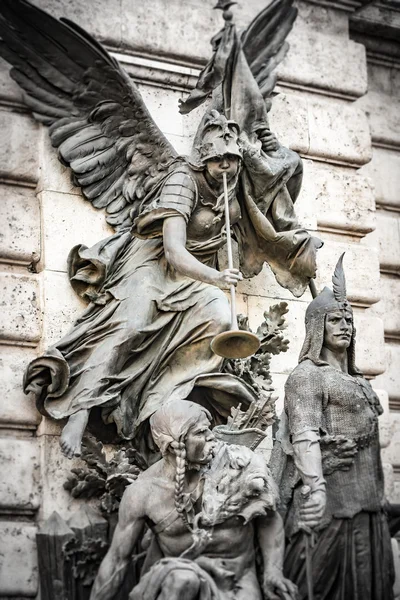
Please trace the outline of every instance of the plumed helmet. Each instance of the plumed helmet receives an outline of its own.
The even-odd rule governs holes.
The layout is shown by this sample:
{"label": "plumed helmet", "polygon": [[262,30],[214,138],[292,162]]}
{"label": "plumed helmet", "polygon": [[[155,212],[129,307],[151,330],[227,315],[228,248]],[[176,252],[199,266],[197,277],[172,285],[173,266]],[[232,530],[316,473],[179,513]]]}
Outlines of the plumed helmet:
{"label": "plumed helmet", "polygon": [[323,314],[336,310],[347,310],[351,311],[351,306],[346,297],[346,282],[343,267],[343,262],[344,252],[339,259],[332,278],[333,290],[331,290],[326,286],[322,291],[310,304],[307,309],[305,318],[307,323],[314,315]]}
{"label": "plumed helmet", "polygon": [[[344,252],[339,259],[332,278],[333,290],[325,287],[319,295],[311,302],[306,311],[305,321],[306,329],[306,336],[299,358],[299,362],[309,359],[313,361],[316,365],[323,365],[327,364],[320,357],[324,339],[325,318],[328,313],[338,310],[344,310],[352,313],[352,309],[346,295],[346,284],[343,266]],[[355,365],[355,329],[353,324],[353,329],[351,341],[348,350],[348,368],[350,374],[361,374]]]}
{"label": "plumed helmet", "polygon": [[200,159],[204,164],[207,160],[229,154],[242,159],[242,153],[238,141],[240,130],[239,126],[235,121],[226,119],[224,115],[213,109],[210,112],[204,124],[201,134],[201,140],[196,149]]}

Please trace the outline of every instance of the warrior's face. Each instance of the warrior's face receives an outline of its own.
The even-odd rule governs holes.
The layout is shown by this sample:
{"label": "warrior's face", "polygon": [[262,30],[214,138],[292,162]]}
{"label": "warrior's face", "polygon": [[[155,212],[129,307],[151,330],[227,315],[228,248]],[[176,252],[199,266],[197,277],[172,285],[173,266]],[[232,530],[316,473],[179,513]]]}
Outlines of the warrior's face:
{"label": "warrior's face", "polygon": [[188,463],[200,465],[206,464],[210,462],[214,455],[215,439],[214,435],[209,428],[210,423],[205,414],[198,421],[194,426],[190,428],[185,438],[186,456]]}
{"label": "warrior's face", "polygon": [[227,176],[228,181],[234,178],[238,172],[239,166],[239,158],[236,156],[227,154],[219,157],[215,157],[211,159],[206,161],[206,170],[208,174],[212,179],[219,183],[221,183],[223,179],[223,173],[225,172]]}
{"label": "warrior's face", "polygon": [[333,352],[342,352],[349,348],[351,341],[353,330],[353,317],[351,312],[347,310],[340,310],[339,309],[327,313],[325,318],[324,335],[324,340],[323,345]]}

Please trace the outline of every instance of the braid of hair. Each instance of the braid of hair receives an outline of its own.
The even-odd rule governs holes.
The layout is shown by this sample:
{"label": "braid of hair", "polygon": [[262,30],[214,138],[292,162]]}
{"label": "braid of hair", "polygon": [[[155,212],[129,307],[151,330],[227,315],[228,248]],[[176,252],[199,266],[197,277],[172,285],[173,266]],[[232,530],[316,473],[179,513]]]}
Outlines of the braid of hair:
{"label": "braid of hair", "polygon": [[174,501],[176,510],[184,522],[187,527],[191,530],[183,500],[183,493],[185,480],[186,464],[186,448],[183,441],[174,441],[171,445],[175,453],[176,463],[175,484]]}

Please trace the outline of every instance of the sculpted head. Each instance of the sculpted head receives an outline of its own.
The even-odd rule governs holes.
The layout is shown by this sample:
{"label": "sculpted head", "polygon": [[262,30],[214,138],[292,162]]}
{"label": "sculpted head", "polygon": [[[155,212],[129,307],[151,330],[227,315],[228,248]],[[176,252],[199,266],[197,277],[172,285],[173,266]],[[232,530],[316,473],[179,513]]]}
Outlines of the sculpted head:
{"label": "sculpted head", "polygon": [[206,171],[209,177],[219,183],[223,181],[223,173],[225,172],[227,176],[227,181],[234,179],[238,172],[239,168],[240,160],[237,156],[229,154],[225,154],[221,156],[216,156],[211,158],[206,161]]}
{"label": "sculpted head", "polygon": [[238,174],[242,157],[242,151],[240,147],[239,140],[240,129],[238,124],[232,120],[228,120],[224,115],[213,109],[205,118],[203,125],[199,133],[198,143],[196,148],[202,167],[205,168],[205,173],[209,183],[217,182],[221,184],[223,177],[223,172],[226,172],[228,181],[234,179]]}
{"label": "sculpted head", "polygon": [[212,459],[214,444],[214,436],[210,429],[211,414],[204,408],[194,402],[183,400],[175,400],[164,404],[150,419],[150,426],[154,441],[164,457],[169,453],[176,455],[184,450],[186,463],[191,466],[207,464]]}
{"label": "sculpted head", "polygon": [[350,374],[360,374],[355,364],[355,332],[352,308],[346,297],[346,285],[342,262],[343,254],[338,261],[332,280],[334,289],[324,288],[307,308],[305,321],[306,329],[306,337],[299,358],[299,362],[309,359],[319,366],[327,363],[321,358],[321,352],[323,347],[327,348],[334,353],[341,353],[346,350],[348,357],[348,369]]}
{"label": "sculpted head", "polygon": [[208,526],[214,526],[234,516],[241,516],[246,523],[258,516],[264,515],[269,510],[274,510],[278,496],[278,491],[263,457],[244,446],[221,443],[210,468],[205,475],[202,505],[201,524]]}
{"label": "sculpted head", "polygon": [[352,311],[348,310],[343,310],[337,309],[327,313],[325,317],[324,335],[323,346],[335,353],[340,353],[349,348],[352,339],[353,327],[353,318]]}

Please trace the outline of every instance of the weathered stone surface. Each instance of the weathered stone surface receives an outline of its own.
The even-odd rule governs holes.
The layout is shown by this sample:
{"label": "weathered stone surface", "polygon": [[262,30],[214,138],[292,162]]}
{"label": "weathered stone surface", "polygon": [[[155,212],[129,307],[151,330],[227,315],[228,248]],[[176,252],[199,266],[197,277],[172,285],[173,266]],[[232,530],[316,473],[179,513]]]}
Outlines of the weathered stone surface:
{"label": "weathered stone surface", "polygon": [[13,102],[22,103],[22,94],[18,85],[13,81],[9,75],[9,65],[3,60],[5,59],[0,58],[0,99],[5,100],[9,102]]}
{"label": "weathered stone surface", "polygon": [[[242,294],[236,293],[236,310],[237,314],[241,314],[246,317],[248,317],[248,296]],[[225,293],[230,302],[230,292],[226,289]]]}
{"label": "weathered stone surface", "polygon": [[18,342],[27,342],[34,343],[39,341],[41,334],[41,322],[40,301],[39,284],[37,276],[26,276],[9,273],[0,273],[0,280],[1,299],[0,304],[1,308],[0,315],[0,339],[5,340],[10,340]]}
{"label": "weathered stone surface", "polygon": [[392,435],[390,443],[387,447],[383,448],[382,453],[383,461],[391,463],[397,465],[399,464],[400,448],[400,413],[390,413],[390,420],[392,424]]}
{"label": "weathered stone surface", "polygon": [[21,114],[13,113],[4,109],[0,109],[0,129],[2,132],[0,139],[0,177],[4,177],[22,181],[36,183],[38,175],[38,164],[37,160],[38,156],[37,148],[38,138],[38,125],[29,117]]}
{"label": "weathered stone surface", "polygon": [[9,346],[0,346],[0,370],[2,374],[0,381],[0,425],[7,426],[11,424],[23,427],[35,427],[39,422],[41,417],[36,408],[34,401],[23,393],[22,386],[22,381],[23,373],[28,363],[36,357],[36,353],[33,349]]}
{"label": "weathered stone surface", "polygon": [[106,0],[98,0],[94,3],[89,3],[84,0],[69,0],[66,2],[59,2],[59,0],[37,0],[36,5],[47,11],[53,16],[57,18],[66,17],[70,19],[99,39],[114,46],[119,46],[121,41],[121,22],[124,21],[129,28],[134,31],[135,27],[135,20],[126,20],[126,16],[122,10],[119,2],[110,2]]}
{"label": "weathered stone surface", "polygon": [[270,127],[273,132],[275,132],[279,140],[283,145],[303,154],[308,154],[310,149],[308,104],[307,99],[300,94],[290,94],[282,93],[274,97],[271,110],[269,114]]}
{"label": "weathered stone surface", "polygon": [[38,257],[40,254],[40,211],[39,202],[36,197],[33,189],[16,186],[0,185],[0,194],[1,198],[0,207],[0,222],[3,224],[0,232],[0,260],[15,261],[27,264],[31,263],[33,253]]}
{"label": "weathered stone surface", "polygon": [[367,113],[371,129],[372,140],[377,143],[396,146],[400,146],[400,104],[398,99],[389,95],[376,91],[369,91],[368,94],[358,100],[356,104]]}
{"label": "weathered stone surface", "polygon": [[324,101],[309,103],[309,129],[310,143],[309,154],[323,158],[358,165],[366,164],[371,158],[370,137],[368,123],[363,111],[356,108],[353,104],[349,104],[339,100],[335,102],[329,99]]}
{"label": "weathered stone surface", "polygon": [[301,22],[306,27],[315,31],[320,31],[330,35],[335,35],[344,38],[348,38],[348,14],[342,10],[339,2],[311,2],[301,0],[295,3],[298,10],[298,15],[297,20]]}
{"label": "weathered stone surface", "polygon": [[11,522],[0,522],[0,596],[4,598],[11,597],[21,598],[26,596],[31,597],[36,596],[38,589],[37,556],[36,549],[35,537],[37,529],[34,526],[19,522]]}
{"label": "weathered stone surface", "polygon": [[82,244],[89,247],[114,233],[113,229],[106,223],[104,211],[95,209],[90,202],[84,200],[82,196],[46,191],[39,194],[41,202],[44,226],[43,231],[43,261],[46,269],[57,271],[66,271],[69,251],[77,244]]}
{"label": "weathered stone surface", "polygon": [[[386,369],[384,373],[378,377],[377,377],[375,385],[380,388],[385,389],[389,395],[389,400],[393,400],[400,401],[400,387],[398,381],[400,370],[400,345],[391,342],[387,340],[385,345],[384,354],[384,364]],[[400,429],[399,431],[399,437],[400,435]]]}
{"label": "weathered stone surface", "polygon": [[374,390],[378,397],[384,412],[379,418],[380,443],[381,449],[388,447],[391,442],[392,437],[393,433],[392,428],[392,423],[391,416],[389,412],[389,402],[388,393],[384,390],[378,389],[374,389]]}
{"label": "weathered stone surface", "polygon": [[[385,360],[385,350],[383,324],[382,320],[368,315],[363,312],[359,313],[355,311],[354,318],[357,333],[356,350],[356,363],[363,374],[370,377],[374,377],[381,374],[385,369],[386,365]],[[374,386],[384,389],[388,389],[377,382]]]}
{"label": "weathered stone surface", "polygon": [[209,57],[211,48],[208,41],[222,25],[221,12],[212,10],[213,3],[209,0],[200,5],[196,2],[190,0],[185,6],[183,19],[182,16],[182,3],[178,0],[153,0],[151,12],[144,3],[133,3],[128,0],[122,0],[121,9],[125,17],[122,24],[122,45],[133,49],[162,55],[184,56],[186,60],[201,61]]}
{"label": "weathered stone surface", "polygon": [[43,329],[42,346],[47,347],[60,339],[65,334],[69,331],[77,317],[81,314],[87,305],[76,295],[71,286],[66,273],[46,271],[43,273],[44,299],[44,303],[45,309],[44,314]]}
{"label": "weathered stone surface", "polygon": [[371,178],[374,186],[376,203],[385,206],[392,207],[397,210],[400,208],[400,152],[383,148],[374,147],[371,162],[362,167],[361,172]]}
{"label": "weathered stone surface", "polygon": [[377,226],[376,235],[379,241],[379,258],[382,271],[387,271],[396,273],[400,273],[400,219],[398,214],[384,211],[377,211]]}
{"label": "weathered stone surface", "polygon": [[2,475],[0,482],[0,511],[5,509],[17,512],[31,512],[39,509],[40,497],[39,493],[40,473],[40,460],[38,443],[35,438],[25,439],[0,438],[0,468]]}
{"label": "weathered stone surface", "polygon": [[277,96],[274,100],[270,115],[270,121],[271,129],[276,132],[280,141],[285,145],[303,154],[328,160],[332,160],[348,164],[361,165],[367,163],[371,157],[370,139],[368,122],[363,111],[344,101],[328,99],[316,101],[307,95],[285,93]]}
{"label": "weathered stone surface", "polygon": [[54,191],[81,196],[80,188],[73,185],[71,181],[71,173],[70,169],[62,165],[58,158],[56,149],[52,147],[47,128],[42,128],[39,143],[40,152],[39,165],[39,178],[37,188],[37,193],[44,191]]}
{"label": "weathered stone surface", "polygon": [[343,36],[327,35],[323,29],[317,31],[313,23],[304,26],[302,21],[298,20],[288,40],[290,48],[287,56],[278,69],[279,76],[282,81],[294,84],[327,90],[333,93],[338,93],[355,97],[365,94],[367,90],[367,78],[365,48]]}
{"label": "weathered stone surface", "polygon": [[381,301],[379,302],[370,309],[374,314],[382,319],[384,323],[385,336],[388,337],[400,338],[400,278],[393,275],[385,274],[381,274],[380,283]]}
{"label": "weathered stone surface", "polygon": [[369,88],[370,90],[397,98],[400,90],[400,75],[399,70],[389,63],[391,62],[386,63],[379,61],[372,61],[367,61]]}
{"label": "weathered stone surface", "polygon": [[178,153],[182,155],[189,155],[191,151],[192,147],[192,142],[190,138],[185,136],[179,136],[172,134],[166,134],[166,137],[173,146]]}
{"label": "weathered stone surface", "polygon": [[[200,4],[194,0],[188,0],[182,9],[181,0],[153,0],[151,10],[143,3],[133,3],[128,0],[122,0],[121,9],[123,17],[122,22],[122,45],[135,51],[139,51],[162,55],[171,55],[185,61],[205,61],[210,57],[211,49],[209,41],[223,25],[220,11],[212,10],[215,5],[214,0],[206,0]],[[235,15],[235,22],[240,27],[247,26],[250,22],[266,5],[265,0],[254,0],[248,3],[243,3],[233,8]]]}
{"label": "weathered stone surface", "polygon": [[[289,301],[294,299],[294,298],[290,291],[281,287],[276,281],[275,277],[267,264],[265,264],[259,275],[250,279],[244,280],[238,284],[237,289],[239,293],[263,297],[263,301],[266,307],[264,310],[267,310],[269,304],[273,304],[275,301],[282,300]],[[311,295],[307,290],[302,297],[296,300],[307,302],[311,301]],[[238,262],[234,262],[234,264],[238,264]]]}
{"label": "weathered stone surface", "polygon": [[[284,399],[285,395],[284,391],[285,385],[287,379],[287,375],[285,374],[276,373],[272,372],[272,383],[275,391],[278,396],[278,400],[276,402],[276,413],[279,417],[283,411],[284,405]],[[293,367],[294,369],[297,364],[297,360],[296,359],[296,363]]]}
{"label": "weathered stone surface", "polygon": [[49,518],[53,511],[57,511],[66,520],[81,507],[81,502],[73,498],[68,491],[63,488],[63,484],[67,481],[71,469],[86,466],[80,459],[75,459],[69,460],[62,455],[59,443],[59,436],[51,435],[42,435],[39,439],[39,444],[41,448],[42,461],[47,467],[42,470],[41,483],[43,487],[41,509],[41,517],[43,521]]}
{"label": "weathered stone surface", "polygon": [[[306,3],[299,3],[300,12],[289,40],[291,46],[287,58],[278,72],[283,80],[302,85],[309,85],[356,96],[366,92],[366,70],[365,51],[363,46],[348,40],[348,29],[347,20],[338,11],[318,8],[318,11]],[[153,5],[150,13],[142,6],[122,0],[122,13],[126,18],[122,20],[123,45],[138,51],[183,57],[185,61],[203,62],[208,59],[211,51],[209,41],[222,24],[220,13],[213,10],[214,3],[206,1],[199,5],[195,2],[190,2],[182,20],[182,7],[179,0],[170,0],[167,5],[165,0],[157,0]],[[233,8],[238,26],[247,26],[255,15],[267,5],[264,0],[253,1]],[[130,23],[135,23],[135,28],[130,27]],[[336,67],[340,59],[341,68]],[[302,69],[297,68],[300,62]],[[154,19],[156,13],[158,18]]]}
{"label": "weathered stone surface", "polygon": [[303,204],[307,206],[310,213],[314,214],[320,228],[349,232],[358,235],[366,234],[375,228],[375,208],[373,188],[369,180],[353,169],[329,165],[321,162],[304,160],[304,174],[302,190],[296,206]]}
{"label": "weathered stone surface", "polygon": [[337,261],[342,253],[345,252],[344,263],[344,267],[346,276],[347,290],[348,297],[351,302],[363,305],[370,305],[378,301],[381,296],[379,285],[379,264],[378,253],[376,249],[362,244],[338,242],[334,241],[325,234],[321,234],[321,238],[325,240],[324,246],[318,251],[318,268],[316,282],[317,289],[321,291],[325,285],[331,287],[331,278]]}
{"label": "weathered stone surface", "polygon": [[184,135],[183,121],[185,120],[185,117],[179,113],[179,105],[178,100],[182,98],[183,94],[178,91],[165,89],[148,85],[139,84],[139,89],[145,103],[153,118],[162,131],[166,134],[180,135]]}
{"label": "weathered stone surface", "polygon": [[400,27],[400,16],[397,10],[397,6],[395,2],[379,3],[361,2],[364,6],[360,7],[351,19],[352,25],[356,30],[382,37],[384,40],[386,37],[396,39],[397,34]]}

